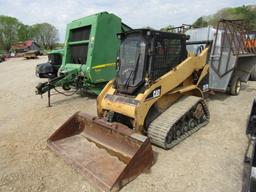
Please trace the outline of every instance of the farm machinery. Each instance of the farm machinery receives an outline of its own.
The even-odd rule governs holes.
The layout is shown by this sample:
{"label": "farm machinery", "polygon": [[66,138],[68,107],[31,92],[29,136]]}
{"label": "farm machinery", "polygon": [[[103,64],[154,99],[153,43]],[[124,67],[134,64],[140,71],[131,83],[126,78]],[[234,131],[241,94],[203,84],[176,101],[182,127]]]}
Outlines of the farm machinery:
{"label": "farm machinery", "polygon": [[48,146],[65,160],[99,187],[102,191],[115,191],[132,180],[143,171],[151,167],[154,161],[151,143],[165,149],[170,149],[208,123],[209,119],[209,113],[201,89],[205,86],[203,82],[208,72],[207,60],[209,48],[207,46],[198,57],[194,54],[188,55],[186,48],[187,35],[181,34],[164,32],[145,29],[138,29],[118,34],[121,40],[118,64],[118,71],[115,80],[109,81],[97,98],[97,106],[98,116],[94,117],[78,111],[58,129],[48,140]]}
{"label": "farm machinery", "polygon": [[[110,14],[106,12],[102,12],[97,14],[89,16],[73,21],[67,25],[65,44],[62,64],[58,70],[57,74],[52,75],[51,71],[54,71],[53,66],[48,65],[44,67],[41,65],[37,67],[36,72],[38,75],[48,79],[48,81],[43,83],[39,83],[36,88],[36,93],[41,95],[48,92],[48,97],[50,100],[50,90],[54,89],[59,93],[67,94],[63,93],[67,91],[72,92],[71,96],[79,90],[83,89],[90,93],[98,95],[106,83],[113,78],[116,73],[116,65],[115,63],[120,41],[115,34],[129,30],[131,28],[122,23],[120,18],[113,14]],[[56,89],[60,86],[64,91],[64,92]]]}
{"label": "farm machinery", "polygon": [[[256,31],[252,31],[248,33],[246,41],[246,47],[251,51],[252,51],[256,49]],[[256,81],[256,66],[254,66],[251,72],[250,76],[250,80]]]}
{"label": "farm machinery", "polygon": [[[232,95],[238,95],[240,91],[241,86],[241,82],[247,82],[256,63],[256,48],[247,46],[247,37],[249,33],[245,31],[242,20],[229,20],[221,19],[216,28],[210,27],[201,28],[197,29],[191,29],[186,32],[187,35],[190,35],[190,41],[202,41],[209,40],[213,41],[211,48],[210,46],[211,51],[208,63],[209,63],[209,72],[208,89],[212,91],[216,91],[228,93]],[[188,50],[198,54],[205,45],[201,44],[202,45],[187,45]]]}
{"label": "farm machinery", "polygon": [[[143,171],[150,168],[155,162],[151,144],[167,150],[172,148],[207,124],[210,118],[209,112],[204,99],[204,92],[210,90],[228,92],[233,95],[237,95],[240,90],[239,82],[248,80],[250,71],[256,57],[254,53],[249,53],[242,42],[237,38],[241,38],[232,22],[226,21],[221,21],[222,29],[217,28],[210,39],[208,35],[199,38],[190,31],[190,35],[179,33],[164,32],[147,29],[137,29],[124,32],[117,34],[121,42],[117,64],[117,73],[114,79],[108,82],[97,98],[97,118],[82,112],[77,112],[48,138],[48,147],[61,157],[69,164],[85,176],[94,184],[103,191],[116,191],[126,184],[134,179]],[[207,33],[212,32],[207,29]]]}
{"label": "farm machinery", "polygon": [[39,55],[43,55],[43,53],[39,50],[31,50],[24,53],[24,58],[27,59],[37,59]]}
{"label": "farm machinery", "polygon": [[49,52],[48,53],[48,61],[47,63],[39,64],[36,67],[36,76],[38,76],[40,78],[52,78],[57,77],[58,74],[57,74],[60,67],[62,63],[63,53],[64,50],[63,49],[59,49],[57,50],[53,50]]}

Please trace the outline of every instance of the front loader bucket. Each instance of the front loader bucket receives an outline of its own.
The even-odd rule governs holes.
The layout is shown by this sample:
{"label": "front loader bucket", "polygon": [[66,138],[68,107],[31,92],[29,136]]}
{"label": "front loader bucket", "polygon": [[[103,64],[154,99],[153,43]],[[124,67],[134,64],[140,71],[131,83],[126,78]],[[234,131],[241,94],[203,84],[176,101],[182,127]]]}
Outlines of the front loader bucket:
{"label": "front loader bucket", "polygon": [[72,165],[77,170],[84,175],[99,188],[104,191],[116,191],[133,179],[146,169],[151,167],[153,163],[153,153],[151,144],[149,138],[139,134],[134,133],[131,129],[119,123],[108,123],[101,119],[93,117],[81,112],[77,112],[62,125],[48,140],[48,147],[51,149],[64,159],[67,163]]}

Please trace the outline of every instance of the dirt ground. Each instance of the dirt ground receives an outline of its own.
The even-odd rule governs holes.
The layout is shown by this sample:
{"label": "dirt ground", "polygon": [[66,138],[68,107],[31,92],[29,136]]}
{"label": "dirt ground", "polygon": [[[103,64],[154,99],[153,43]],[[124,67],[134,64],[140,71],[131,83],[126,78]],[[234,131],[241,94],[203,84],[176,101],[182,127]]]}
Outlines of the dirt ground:
{"label": "dirt ground", "polygon": [[[52,97],[53,107],[47,108],[47,97],[41,98],[35,95],[35,87],[40,80],[35,75],[35,65],[47,61],[46,56],[35,60],[24,60],[23,58],[11,59],[0,64],[0,147],[0,192],[19,191],[27,192],[34,191],[62,192],[99,191],[88,183],[86,179],[64,163],[62,159],[54,155],[46,146],[46,140],[66,119],[79,110],[96,115],[96,105],[95,98],[75,96],[67,97],[59,95]],[[253,98],[256,92],[256,82],[250,82],[243,86],[240,96],[229,96],[222,94],[217,94],[209,99],[209,107],[211,114],[211,119],[209,124],[174,148],[168,151],[153,147],[157,155],[157,161],[150,171],[142,174],[135,180],[124,187],[121,191],[126,192],[142,191],[149,192],[163,191],[182,192],[234,192],[241,191],[243,170],[243,157],[247,142],[245,134],[245,129]]]}

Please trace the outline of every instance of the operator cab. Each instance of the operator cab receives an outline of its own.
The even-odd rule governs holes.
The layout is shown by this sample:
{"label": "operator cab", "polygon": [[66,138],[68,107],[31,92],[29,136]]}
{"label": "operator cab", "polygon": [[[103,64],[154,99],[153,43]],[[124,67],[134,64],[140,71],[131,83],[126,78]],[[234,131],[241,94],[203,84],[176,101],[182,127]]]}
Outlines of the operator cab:
{"label": "operator cab", "polygon": [[138,29],[118,34],[121,41],[118,63],[118,69],[117,76],[115,81],[115,85],[117,89],[118,93],[133,95],[139,92],[144,90],[143,88],[151,82],[157,79],[175,67],[181,62],[187,58],[186,41],[187,38],[185,34],[181,34],[166,32],[158,31],[147,29]]}

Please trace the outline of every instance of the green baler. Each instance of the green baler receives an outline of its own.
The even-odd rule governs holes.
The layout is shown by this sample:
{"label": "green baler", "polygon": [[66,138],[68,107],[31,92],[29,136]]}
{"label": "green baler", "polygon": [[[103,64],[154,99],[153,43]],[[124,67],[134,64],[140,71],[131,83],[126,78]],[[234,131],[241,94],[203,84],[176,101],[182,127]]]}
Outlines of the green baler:
{"label": "green baler", "polygon": [[[57,90],[57,87],[61,87],[65,90],[69,90],[73,88],[74,92],[80,89],[84,89],[88,92],[98,95],[106,83],[114,77],[116,72],[116,65],[115,67],[116,58],[120,43],[120,41],[117,37],[117,33],[118,33],[130,30],[131,28],[121,22],[121,18],[113,14],[105,12],[100,13],[89,16],[73,21],[67,25],[63,59],[62,64],[58,71],[58,75],[54,77],[50,76],[48,77],[48,81],[44,83],[40,83],[36,88],[36,92],[41,95],[50,90],[54,89],[63,94],[63,92]],[[37,69],[37,73],[42,73],[46,74],[50,70],[49,67],[44,68],[42,66],[41,69]]]}

